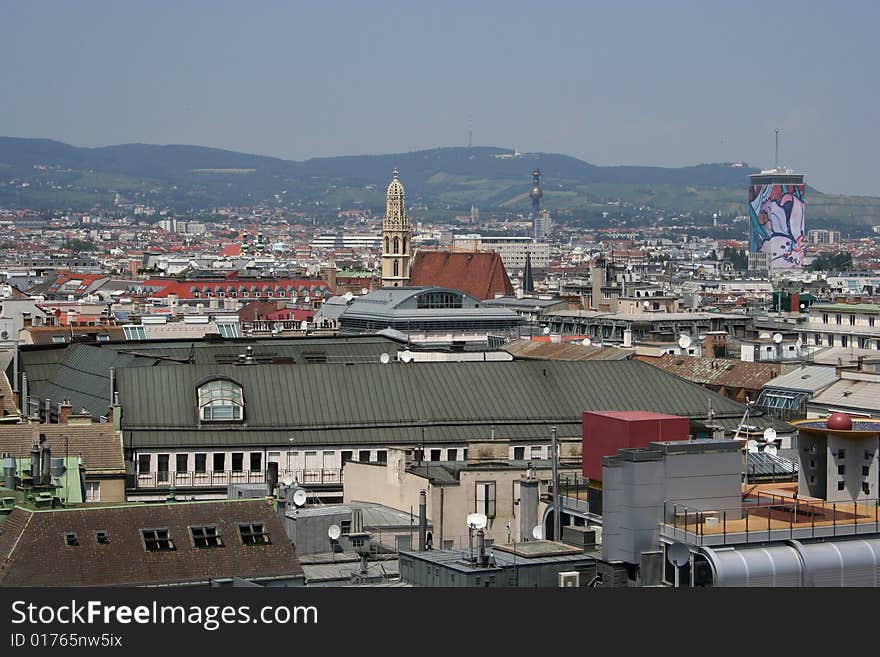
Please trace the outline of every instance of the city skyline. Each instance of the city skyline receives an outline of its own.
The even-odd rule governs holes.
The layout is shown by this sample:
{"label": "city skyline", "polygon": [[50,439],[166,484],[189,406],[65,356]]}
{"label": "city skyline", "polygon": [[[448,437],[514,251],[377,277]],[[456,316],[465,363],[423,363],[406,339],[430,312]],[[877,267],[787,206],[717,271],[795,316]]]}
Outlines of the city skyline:
{"label": "city skyline", "polygon": [[876,104],[876,92],[867,84],[878,49],[869,32],[880,12],[868,2],[832,8],[816,3],[711,7],[687,1],[645,6],[556,2],[539,15],[527,4],[415,6],[384,2],[365,7],[346,3],[326,6],[268,3],[249,8],[223,3],[149,6],[88,2],[70,6],[60,3],[9,7],[0,32],[0,54],[17,63],[0,74],[9,93],[0,105],[0,133],[10,136],[50,138],[85,147],[123,143],[194,144],[299,160],[325,156],[408,152],[430,147],[467,145],[471,126],[474,144],[571,155],[597,165],[644,165],[672,167],[741,160],[762,169],[773,166],[773,129],[781,129],[781,163],[805,175],[807,184],[829,194],[880,195],[871,167],[879,142],[865,108]]}

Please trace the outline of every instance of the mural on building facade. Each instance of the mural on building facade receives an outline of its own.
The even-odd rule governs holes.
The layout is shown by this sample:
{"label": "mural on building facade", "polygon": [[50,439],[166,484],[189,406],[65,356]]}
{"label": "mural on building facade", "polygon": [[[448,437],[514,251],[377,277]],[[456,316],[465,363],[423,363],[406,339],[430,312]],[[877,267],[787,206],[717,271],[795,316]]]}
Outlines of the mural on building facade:
{"label": "mural on building facade", "polygon": [[771,268],[797,268],[803,265],[805,241],[805,220],[804,185],[800,184],[750,185],[750,251],[754,253],[760,252],[768,254]]}

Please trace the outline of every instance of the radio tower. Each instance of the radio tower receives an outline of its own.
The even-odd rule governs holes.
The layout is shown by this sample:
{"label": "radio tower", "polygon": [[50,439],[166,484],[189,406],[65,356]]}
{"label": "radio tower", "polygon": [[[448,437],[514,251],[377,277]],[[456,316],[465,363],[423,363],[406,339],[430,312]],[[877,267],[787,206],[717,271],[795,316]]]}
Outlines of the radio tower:
{"label": "radio tower", "polygon": [[543,195],[543,193],[540,187],[540,170],[536,168],[532,173],[533,177],[533,187],[529,195],[532,201],[531,219],[532,225],[532,235],[534,238],[538,238],[537,231],[537,221],[540,208],[540,200]]}

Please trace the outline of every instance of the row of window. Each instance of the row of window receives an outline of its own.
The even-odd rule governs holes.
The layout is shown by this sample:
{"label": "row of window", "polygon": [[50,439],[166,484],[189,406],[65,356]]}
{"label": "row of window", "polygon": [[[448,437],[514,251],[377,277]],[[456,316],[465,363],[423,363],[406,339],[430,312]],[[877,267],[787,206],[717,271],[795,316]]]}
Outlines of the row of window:
{"label": "row of window", "polygon": [[[872,348],[880,350],[880,339],[870,336],[853,336],[850,341],[850,336],[842,334],[837,334],[839,346],[846,347],[851,346],[863,349],[868,349]],[[835,338],[835,334],[824,334],[824,344],[827,346],[834,346]],[[820,333],[813,333],[812,344],[818,346],[823,344],[823,335]]]}
{"label": "row of window", "polygon": [[[209,457],[212,472],[244,472],[247,454],[248,471],[259,472],[263,470],[263,452],[258,452],[216,452],[212,453],[178,453],[174,455],[175,472],[183,473],[187,472],[208,473]],[[346,462],[355,461],[355,453],[359,462],[370,462],[387,463],[387,450],[375,450],[375,461],[372,455],[372,450],[343,450],[339,453],[343,467]],[[303,455],[306,468],[334,468],[336,451],[305,451]],[[138,474],[143,475],[151,473],[153,454],[138,454]],[[156,454],[156,471],[160,473],[170,473],[171,454]],[[291,450],[288,454],[288,469],[294,469],[294,463],[299,460],[300,452]],[[281,452],[269,452],[269,461],[280,463]],[[440,450],[432,450],[432,460],[440,460]],[[452,460],[456,460],[457,450],[448,450]],[[227,468],[227,461],[231,467]]]}
{"label": "row of window", "polygon": [[[174,540],[168,528],[151,528],[140,530],[141,536],[145,550],[149,552],[168,551],[177,549]],[[223,539],[216,525],[189,526],[193,548],[212,548],[225,546]],[[238,523],[238,535],[243,545],[271,545],[271,539],[263,523],[259,522]],[[77,547],[81,545],[78,535],[74,532],[64,532],[64,544],[68,547]],[[95,542],[99,544],[106,544],[112,542],[108,532],[103,530],[94,531]]]}
{"label": "row of window", "polygon": [[[174,453],[174,472],[190,472],[203,473],[208,472],[209,463],[212,472],[244,472],[246,463],[251,472],[263,471],[263,452],[216,452],[214,453]],[[375,450],[375,459],[372,450],[341,450],[340,455],[341,466],[350,461],[387,463],[387,450]],[[467,448],[431,448],[423,454],[424,460],[434,462],[467,460]],[[315,451],[302,452],[305,468],[331,468],[336,467],[335,457],[337,452],[330,450],[321,452]],[[545,458],[545,448],[541,446],[522,447],[513,447],[511,456],[515,460],[538,459]],[[153,453],[138,454],[138,474],[147,474],[151,472]],[[171,454],[156,454],[156,472],[171,472]],[[287,469],[296,469],[295,465],[300,459],[300,451],[288,451],[287,456]],[[268,452],[269,461],[281,464],[281,452]]]}
{"label": "row of window", "polygon": [[[848,317],[848,323],[853,326],[857,325],[857,316],[851,313]],[[873,315],[868,317],[867,326],[874,327],[876,323],[876,319]],[[822,321],[825,325],[829,323],[829,313],[822,313]],[[835,314],[835,324],[840,325],[843,323],[841,314]]]}
{"label": "row of window", "polygon": [[[211,291],[203,292],[196,291],[192,292],[192,298],[211,298],[216,296],[218,298],[251,298],[259,298],[263,295],[268,298],[275,296],[281,298],[287,298],[286,291],[270,291],[255,291],[251,294],[250,292],[246,291],[240,293],[236,292],[224,292],[222,291],[215,293]],[[305,298],[312,296],[319,298],[323,295],[322,290],[313,290],[315,291],[303,293]],[[290,299],[297,299],[297,293],[291,292]]]}
{"label": "row of window", "polygon": [[[215,472],[226,472],[227,453],[223,452],[212,453],[211,469]],[[175,472],[190,472],[190,453],[177,453],[175,457]],[[194,472],[208,472],[208,453],[194,453]],[[241,452],[233,452],[230,456],[231,465],[230,470],[236,472],[244,471],[245,453]],[[138,459],[138,474],[149,474],[151,470],[152,454],[139,454]],[[249,456],[249,471],[262,471],[262,452],[251,452]],[[170,472],[170,454],[160,454],[156,455],[157,459],[156,472]]]}

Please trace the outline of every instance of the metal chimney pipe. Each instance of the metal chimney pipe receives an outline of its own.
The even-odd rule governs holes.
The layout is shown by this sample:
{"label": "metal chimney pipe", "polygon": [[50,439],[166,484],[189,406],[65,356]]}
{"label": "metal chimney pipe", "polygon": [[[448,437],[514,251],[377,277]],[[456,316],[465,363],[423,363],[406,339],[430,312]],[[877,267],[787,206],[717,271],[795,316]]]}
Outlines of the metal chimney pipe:
{"label": "metal chimney pipe", "polygon": [[278,462],[269,462],[267,468],[267,473],[266,477],[267,481],[268,495],[273,497],[278,483]]}
{"label": "metal chimney pipe", "polygon": [[21,372],[21,386],[20,405],[23,416],[28,417],[30,413],[28,394],[28,384],[26,372]]}
{"label": "metal chimney pipe", "polygon": [[37,482],[40,476],[40,450],[38,442],[34,442],[32,446],[30,454],[31,456],[31,476],[34,482]]}
{"label": "metal chimney pipe", "polygon": [[426,504],[426,491],[421,489],[419,499],[419,551],[426,551],[426,546],[427,523]]}
{"label": "metal chimney pipe", "polygon": [[483,567],[487,566],[488,561],[486,557],[485,542],[485,534],[483,529],[477,531],[478,560],[478,564]]}
{"label": "metal chimney pipe", "polygon": [[110,404],[113,405],[114,403],[114,398],[115,384],[114,377],[115,371],[114,373],[114,368],[110,367],[109,370],[110,397]]}
{"label": "metal chimney pipe", "polygon": [[48,424],[51,422],[51,399],[46,398],[45,403],[45,423]]}
{"label": "metal chimney pipe", "polygon": [[51,484],[51,450],[50,445],[47,441],[42,444],[41,457],[41,470],[42,474],[41,483],[45,485]]}
{"label": "metal chimney pipe", "polygon": [[12,457],[10,453],[4,453],[3,460],[4,480],[4,484],[7,489],[11,490],[15,490],[15,474],[16,466],[14,458]]}

